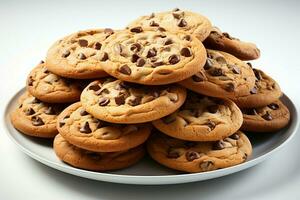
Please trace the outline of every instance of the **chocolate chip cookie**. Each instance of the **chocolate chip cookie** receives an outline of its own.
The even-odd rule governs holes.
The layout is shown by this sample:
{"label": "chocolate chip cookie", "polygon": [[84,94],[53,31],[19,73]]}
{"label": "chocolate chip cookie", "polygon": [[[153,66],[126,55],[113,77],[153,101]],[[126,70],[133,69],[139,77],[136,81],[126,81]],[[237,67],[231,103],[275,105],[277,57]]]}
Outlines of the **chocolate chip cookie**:
{"label": "chocolate chip cookie", "polygon": [[46,67],[44,63],[41,63],[31,71],[27,79],[27,89],[29,93],[42,101],[50,103],[61,103],[74,102],[79,100],[81,92],[84,86],[77,81],[61,77],[49,71]]}
{"label": "chocolate chip cookie", "polygon": [[222,140],[211,142],[194,142],[181,140],[157,133],[151,136],[147,143],[148,152],[153,159],[159,163],[165,166],[176,170],[188,172],[202,172],[216,170],[236,165],[245,161],[252,153],[252,147],[250,142],[246,136],[240,130],[234,134]]}
{"label": "chocolate chip cookie", "polygon": [[58,132],[56,128],[56,122],[58,114],[62,111],[63,107],[64,108],[62,104],[49,104],[42,102],[28,93],[29,92],[25,92],[19,99],[19,106],[16,110],[11,113],[11,121],[14,127],[24,134],[31,136],[46,138],[53,138]]}
{"label": "chocolate chip cookie", "polygon": [[138,125],[130,125],[114,124],[102,121],[95,118],[84,110],[80,102],[73,104],[64,110],[59,116],[57,122],[57,128],[61,135],[72,144],[81,148],[97,152],[113,152],[126,150],[137,146],[145,142],[149,135],[151,130],[149,126],[144,124]]}
{"label": "chocolate chip cookie", "polygon": [[95,117],[104,121],[115,123],[121,123],[130,124],[147,122],[155,120],[170,114],[175,111],[184,103],[186,96],[186,89],[178,85],[158,86],[147,86],[139,85],[110,78],[105,78],[91,83],[84,89],[81,95],[81,102],[84,109]]}
{"label": "chocolate chip cookie", "polygon": [[250,91],[248,95],[238,97],[232,100],[241,108],[252,108],[265,106],[270,104],[278,99],[279,99],[282,94],[281,90],[279,86],[274,79],[273,79],[262,71],[258,69],[253,69],[256,78],[255,85]]}
{"label": "chocolate chip cookie", "polygon": [[175,34],[163,31],[145,30],[140,27],[133,27],[133,28],[115,33],[106,40],[107,42],[103,48],[108,57],[107,61],[103,63],[103,69],[109,74],[121,80],[148,85],[159,85],[177,82],[187,78],[201,69],[205,63],[206,57],[206,51],[201,42],[194,37],[194,36],[179,32]]}
{"label": "chocolate chip cookie", "polygon": [[184,11],[176,8],[171,11],[158,13],[153,13],[147,16],[142,16],[137,19],[128,25],[128,28],[140,27],[145,28],[159,29],[164,30],[175,33],[184,32],[190,35],[195,35],[202,42],[209,34],[211,30],[212,26],[210,21],[205,17],[199,14],[188,11]]}
{"label": "chocolate chip cookie", "polygon": [[254,132],[270,132],[279,130],[283,128],[289,123],[290,117],[290,113],[287,107],[279,100],[276,101],[266,106],[257,108],[248,108],[242,109],[243,115],[243,124],[241,128],[241,130]]}
{"label": "chocolate chip cookie", "polygon": [[235,57],[227,53],[221,51],[211,50],[207,50],[207,59],[204,68],[197,73],[191,77],[185,80],[180,82],[180,84],[189,89],[202,94],[215,97],[228,98],[233,98],[248,95],[250,90],[254,87],[255,83],[255,76],[252,69],[249,65]]}
{"label": "chocolate chip cookie", "polygon": [[66,140],[59,134],[55,137],[53,146],[56,154],[58,158],[72,166],[83,169],[97,171],[104,171],[120,169],[128,167],[136,163],[143,157],[145,153],[145,149],[141,146],[131,149],[125,151],[115,152],[109,152],[105,153],[93,152],[81,149],[71,144]]}
{"label": "chocolate chip cookie", "polygon": [[83,79],[98,78],[103,77],[108,75],[103,71],[101,63],[107,59],[107,55],[102,51],[102,46],[105,40],[115,32],[111,29],[96,29],[94,30],[87,30],[78,32],[65,37],[57,41],[48,51],[46,59],[46,65],[49,71],[64,77],[78,79]]}
{"label": "chocolate chip cookie", "polygon": [[242,41],[229,35],[228,33],[224,32],[223,32],[218,28],[217,27],[213,27],[211,32],[204,42],[203,42],[205,46],[206,47],[210,49],[220,50],[226,52],[227,52],[242,60],[251,60],[258,59],[260,56],[260,51],[255,44],[247,42]]}
{"label": "chocolate chip cookie", "polygon": [[222,139],[231,135],[237,131],[241,127],[243,120],[242,114],[239,108],[230,100],[224,99],[220,99],[209,97],[204,96],[190,92],[188,93],[186,102],[175,112],[161,119],[159,119],[153,122],[153,125],[162,132],[173,137],[180,139],[192,141],[214,141]]}

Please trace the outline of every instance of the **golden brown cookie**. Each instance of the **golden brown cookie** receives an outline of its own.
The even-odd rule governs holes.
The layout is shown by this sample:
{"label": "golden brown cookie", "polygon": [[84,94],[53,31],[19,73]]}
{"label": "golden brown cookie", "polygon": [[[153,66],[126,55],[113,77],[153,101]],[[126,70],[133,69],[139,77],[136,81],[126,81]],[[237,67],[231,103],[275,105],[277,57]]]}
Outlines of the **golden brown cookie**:
{"label": "golden brown cookie", "polygon": [[158,13],[153,13],[148,16],[142,16],[137,19],[128,25],[128,28],[141,27],[145,28],[158,29],[165,30],[173,33],[184,32],[190,35],[194,35],[201,41],[205,40],[209,34],[211,30],[212,26],[210,21],[205,17],[197,13],[192,12],[188,11],[184,11],[176,8],[171,11],[164,12]]}
{"label": "golden brown cookie", "polygon": [[84,89],[81,95],[81,102],[83,107],[96,118],[113,123],[122,123],[129,124],[149,122],[165,116],[175,111],[184,103],[186,96],[186,89],[178,85],[156,86],[147,86],[139,85],[110,78],[105,78],[94,82],[93,82]]}
{"label": "golden brown cookie", "polygon": [[30,72],[27,79],[27,89],[30,94],[44,102],[53,103],[65,103],[78,101],[80,99],[80,95],[83,88],[83,83],[70,79],[64,78],[52,73],[46,67],[44,63],[41,63]]}
{"label": "golden brown cookie", "polygon": [[255,86],[250,90],[249,94],[245,96],[241,96],[234,99],[232,100],[241,108],[252,108],[265,106],[270,104],[278,99],[279,99],[282,94],[281,90],[279,86],[274,79],[273,79],[262,71],[258,69],[253,69],[254,73],[256,77]]}
{"label": "golden brown cookie", "polygon": [[50,47],[47,54],[46,61],[46,65],[49,71],[61,76],[69,78],[80,79],[100,78],[108,75],[103,71],[101,63],[107,59],[107,55],[102,51],[102,45],[106,39],[115,32],[111,29],[92,29],[90,30],[81,31],[67,36],[59,40]]}
{"label": "golden brown cookie", "polygon": [[206,51],[201,42],[191,35],[187,39],[187,34],[179,32],[175,34],[163,31],[145,30],[140,27],[136,27],[126,30],[117,32],[108,38],[103,48],[108,57],[107,61],[103,63],[103,69],[112,76],[124,81],[132,82],[149,85],[159,85],[177,82],[187,78],[201,69],[205,63],[206,57]]}
{"label": "golden brown cookie", "polygon": [[202,172],[215,170],[237,165],[245,161],[252,153],[252,146],[246,135],[239,131],[231,136],[218,141],[210,142],[194,142],[181,140],[157,133],[151,136],[147,143],[147,148],[148,152],[153,159],[159,163],[165,166],[176,170],[188,172]]}
{"label": "golden brown cookie", "polygon": [[81,149],[71,144],[66,140],[59,134],[55,137],[53,146],[55,152],[59,159],[65,162],[74,167],[88,170],[99,171],[104,171],[120,169],[128,167],[134,164],[140,160],[144,156],[145,152],[143,146],[139,146],[135,148],[124,151],[116,152],[109,152],[105,153],[93,152]]}
{"label": "golden brown cookie", "polygon": [[95,118],[84,110],[80,102],[73,104],[64,110],[59,116],[57,122],[57,128],[61,135],[72,144],[81,148],[92,151],[99,152],[113,152],[126,150],[137,146],[145,142],[150,134],[151,130],[150,126],[145,124],[135,125],[130,125],[114,124],[102,121]]}
{"label": "golden brown cookie", "polygon": [[243,124],[241,128],[241,130],[254,132],[270,132],[279,130],[285,127],[289,123],[290,117],[290,113],[287,107],[279,100],[276,101],[266,106],[257,108],[248,108],[242,109],[243,115]]}
{"label": "golden brown cookie", "polygon": [[220,51],[211,50],[207,50],[208,57],[204,68],[197,73],[191,77],[185,80],[180,82],[180,84],[187,88],[196,92],[204,95],[217,97],[224,98],[233,98],[241,96],[248,95],[250,90],[254,87],[255,83],[255,76],[252,69],[249,65],[235,57],[227,53]]}
{"label": "golden brown cookie", "polygon": [[242,124],[243,120],[242,114],[240,110],[231,100],[223,99],[219,99],[211,97],[202,96],[202,95],[189,92],[187,96],[187,99],[183,106],[182,106],[175,112],[165,117],[152,122],[154,126],[162,132],[172,137],[185,140],[194,141],[214,141],[222,139],[231,135],[237,131]]}
{"label": "golden brown cookie", "polygon": [[208,49],[213,49],[222,51],[227,52],[242,60],[251,60],[258,59],[260,56],[260,51],[255,44],[247,42],[242,41],[236,38],[232,37],[227,33],[226,32],[222,32],[219,28],[215,27],[213,27],[209,36],[205,39],[204,43],[205,47],[210,48]]}
{"label": "golden brown cookie", "polygon": [[11,113],[11,121],[14,127],[24,134],[31,136],[46,138],[53,138],[58,132],[56,128],[56,123],[57,117],[60,112],[64,108],[62,104],[49,104],[42,102],[28,93],[29,92],[25,92],[18,100],[19,104],[17,109]]}

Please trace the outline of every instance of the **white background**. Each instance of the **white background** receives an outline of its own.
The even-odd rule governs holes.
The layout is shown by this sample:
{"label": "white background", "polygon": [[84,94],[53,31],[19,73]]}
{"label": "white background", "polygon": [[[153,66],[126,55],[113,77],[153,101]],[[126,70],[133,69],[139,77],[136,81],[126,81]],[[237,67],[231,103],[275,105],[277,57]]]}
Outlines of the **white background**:
{"label": "white background", "polygon": [[[215,0],[203,1],[198,0],[192,1],[153,1],[117,1],[113,0],[105,1],[32,1],[6,1],[0,0],[0,86],[1,90],[0,99],[1,119],[5,104],[10,97],[24,85],[27,74],[45,55],[48,48],[54,41],[63,36],[81,29],[101,27],[122,28],[129,22],[139,16],[156,11],[169,10],[176,7],[202,13],[210,18],[212,22],[231,34],[244,40],[254,42],[259,46],[262,56],[258,61],[253,62],[255,66],[263,69],[279,82],[282,89],[294,102],[299,109],[300,103],[300,88],[299,84],[300,66],[300,11],[300,1],[262,1],[257,0],[245,1],[219,1]],[[137,200],[144,199],[239,199],[300,199],[300,158],[299,154],[300,134],[296,135],[288,145],[270,159],[255,167],[233,175],[208,181],[188,184],[164,186],[140,186],[113,184],[93,181],[65,174],[49,168],[33,160],[18,150],[6,135],[2,124],[0,130],[0,199],[41,199],[45,200],[68,199],[110,199],[114,200],[125,199]]]}

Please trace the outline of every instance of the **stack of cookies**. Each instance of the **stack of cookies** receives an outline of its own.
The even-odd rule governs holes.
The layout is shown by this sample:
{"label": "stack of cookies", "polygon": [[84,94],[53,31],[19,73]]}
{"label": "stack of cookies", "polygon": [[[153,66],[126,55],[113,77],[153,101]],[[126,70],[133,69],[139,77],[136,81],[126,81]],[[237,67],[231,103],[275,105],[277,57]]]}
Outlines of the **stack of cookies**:
{"label": "stack of cookies", "polygon": [[45,61],[32,70],[27,79],[27,92],[21,97],[19,106],[11,116],[12,122],[17,129],[30,136],[54,138],[54,145],[55,154],[63,161],[75,167],[97,171],[102,171],[120,169],[134,164],[145,155],[145,145],[150,156],[159,163],[170,168],[187,172],[202,172],[224,168],[242,163],[252,154],[252,145],[244,132],[254,135],[258,132],[274,132],[286,126],[290,119],[289,111],[279,99],[282,93],[278,84],[261,70],[252,68],[251,64],[245,61],[259,58],[260,52],[256,45],[238,40],[212,26],[208,18],[196,13],[175,9],[171,11],[143,16],[131,23],[123,30],[101,29],[92,29],[71,34],[59,40],[50,47]]}

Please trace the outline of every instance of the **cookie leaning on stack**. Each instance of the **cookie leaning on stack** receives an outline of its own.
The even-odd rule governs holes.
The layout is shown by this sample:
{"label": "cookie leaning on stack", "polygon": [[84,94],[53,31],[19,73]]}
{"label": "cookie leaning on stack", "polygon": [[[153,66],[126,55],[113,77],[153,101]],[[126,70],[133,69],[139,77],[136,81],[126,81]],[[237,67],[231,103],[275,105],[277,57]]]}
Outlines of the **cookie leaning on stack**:
{"label": "cookie leaning on stack", "polygon": [[[11,116],[12,122],[15,127],[26,134],[39,137],[55,137],[53,147],[58,158],[72,166],[88,170],[101,171],[113,170],[129,167],[144,157],[146,147],[151,157],[159,163],[173,169],[188,172],[201,172],[225,168],[245,162],[252,154],[252,146],[246,134],[258,134],[252,132],[268,132],[282,129],[288,124],[290,117],[289,111],[279,99],[282,93],[276,81],[258,69],[253,69],[251,64],[243,61],[257,59],[261,54],[255,44],[242,41],[229,35],[212,26],[210,21],[205,17],[196,13],[174,9],[173,11],[163,12],[140,17],[131,23],[123,30],[99,29],[80,31],[62,38],[52,45],[47,54],[46,61],[32,70],[27,80],[27,93],[20,98],[20,105]],[[67,107],[65,103],[73,103]]]}

